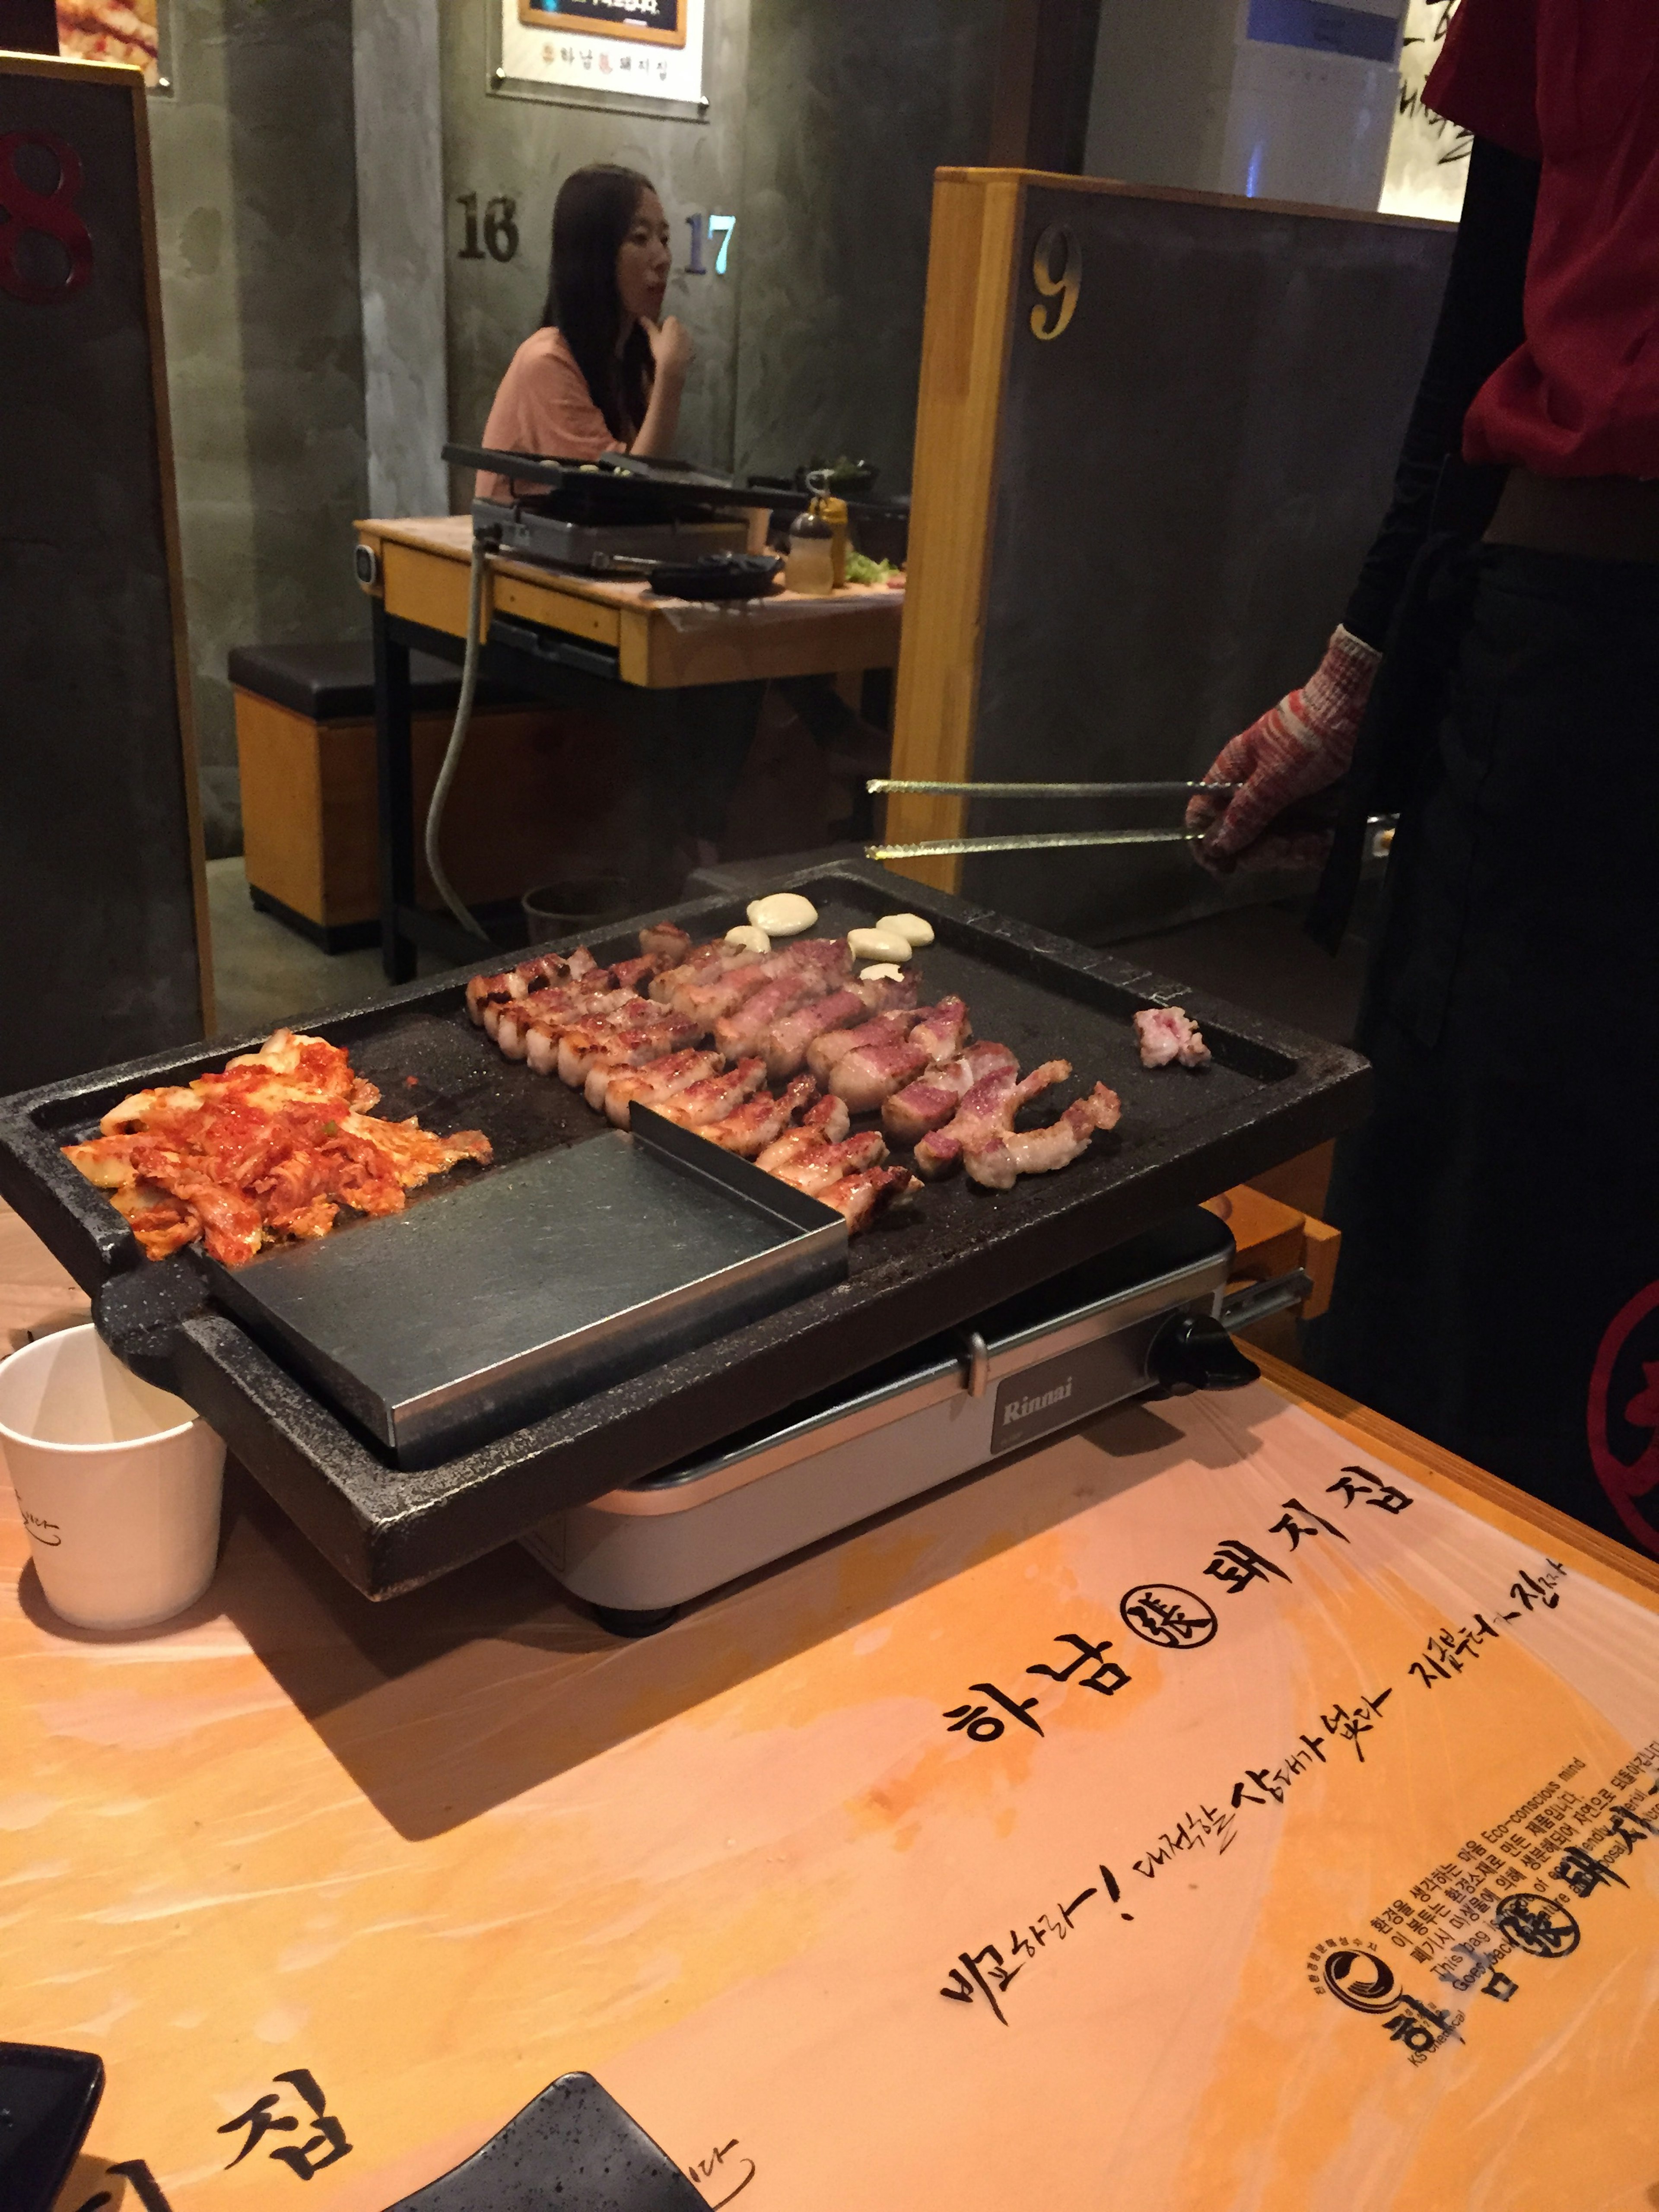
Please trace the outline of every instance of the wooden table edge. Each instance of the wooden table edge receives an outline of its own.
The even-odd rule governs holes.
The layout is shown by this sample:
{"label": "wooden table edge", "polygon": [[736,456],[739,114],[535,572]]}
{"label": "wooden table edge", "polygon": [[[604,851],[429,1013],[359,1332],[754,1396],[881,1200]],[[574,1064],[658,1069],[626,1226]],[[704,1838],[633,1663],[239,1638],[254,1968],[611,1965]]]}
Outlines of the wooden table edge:
{"label": "wooden table edge", "polygon": [[1278,1393],[1383,1453],[1401,1473],[1426,1474],[1438,1493],[1455,1504],[1471,1492],[1530,1542],[1542,1536],[1553,1548],[1573,1554],[1576,1565],[1603,1582],[1610,1571],[1630,1595],[1652,1611],[1659,1612],[1659,1562],[1606,1535],[1265,1352],[1250,1348],[1265,1379]]}

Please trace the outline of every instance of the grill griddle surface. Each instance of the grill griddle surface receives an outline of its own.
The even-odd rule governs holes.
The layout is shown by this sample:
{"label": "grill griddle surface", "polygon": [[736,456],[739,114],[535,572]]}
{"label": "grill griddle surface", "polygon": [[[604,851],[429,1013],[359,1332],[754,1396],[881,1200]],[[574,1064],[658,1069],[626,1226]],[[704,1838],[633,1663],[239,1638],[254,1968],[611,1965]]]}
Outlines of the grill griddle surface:
{"label": "grill griddle surface", "polygon": [[[916,954],[922,997],[928,1004],[954,994],[968,1003],[975,1039],[1007,1043],[1026,1072],[1045,1059],[1070,1059],[1073,1077],[1023,1110],[1018,1127],[1042,1127],[1099,1079],[1123,1098],[1122,1122],[1063,1175],[1064,1180],[1121,1173],[1139,1154],[1230,1107],[1249,1109],[1268,1085],[1293,1074],[1296,1060],[1205,1028],[1218,1057],[1204,1070],[1142,1068],[1132,1024],[1119,1005],[1097,1005],[941,941]],[[495,1166],[600,1136],[611,1126],[586,1105],[580,1093],[507,1060],[460,1009],[413,1008],[356,1042],[327,1032],[350,1045],[353,1066],[383,1089],[382,1115],[417,1112],[422,1125],[446,1135],[463,1127],[482,1127],[494,1146]],[[874,1267],[924,1270],[1006,1212],[1025,1210],[1040,1192],[1062,1178],[1026,1178],[1008,1193],[987,1192],[959,1175],[925,1188],[909,1213],[889,1217],[851,1245],[854,1279]],[[873,905],[824,896],[812,936],[836,936],[872,923]],[[629,957],[638,949],[634,930],[590,940],[600,961]],[[437,1196],[456,1178],[440,1177],[410,1197],[411,1206]],[[909,1150],[894,1147],[894,1160],[908,1164]],[[864,1115],[854,1128],[877,1126],[878,1116]],[[465,1165],[460,1176],[493,1172]],[[336,1237],[356,1225],[343,1219]]]}

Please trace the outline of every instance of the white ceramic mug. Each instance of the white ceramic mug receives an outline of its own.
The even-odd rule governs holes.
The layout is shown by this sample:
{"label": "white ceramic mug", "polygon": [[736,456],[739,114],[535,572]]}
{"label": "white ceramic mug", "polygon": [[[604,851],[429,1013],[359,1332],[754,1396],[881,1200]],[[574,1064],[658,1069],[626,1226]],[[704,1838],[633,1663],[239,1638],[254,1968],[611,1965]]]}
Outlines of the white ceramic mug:
{"label": "white ceramic mug", "polygon": [[0,1363],[0,1440],[44,1594],[55,1613],[74,1625],[105,1630],[137,1629],[164,1621],[194,1603],[211,1581],[216,1563],[225,1446],[183,1401],[135,1376],[109,1352],[89,1325],[48,1334]]}

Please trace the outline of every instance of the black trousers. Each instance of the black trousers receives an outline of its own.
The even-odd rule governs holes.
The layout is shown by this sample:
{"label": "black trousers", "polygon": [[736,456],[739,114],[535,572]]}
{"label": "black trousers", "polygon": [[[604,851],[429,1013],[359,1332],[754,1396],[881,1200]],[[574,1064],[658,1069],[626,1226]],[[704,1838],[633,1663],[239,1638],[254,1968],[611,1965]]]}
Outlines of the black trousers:
{"label": "black trousers", "polygon": [[1376,1066],[1376,1107],[1366,1126],[1339,1146],[1330,1209],[1345,1237],[1331,1314],[1311,1334],[1317,1370],[1339,1388],[1597,1528],[1659,1555],[1659,568],[1490,546],[1480,552],[1468,618],[1431,739],[1415,747],[1357,1041]]}

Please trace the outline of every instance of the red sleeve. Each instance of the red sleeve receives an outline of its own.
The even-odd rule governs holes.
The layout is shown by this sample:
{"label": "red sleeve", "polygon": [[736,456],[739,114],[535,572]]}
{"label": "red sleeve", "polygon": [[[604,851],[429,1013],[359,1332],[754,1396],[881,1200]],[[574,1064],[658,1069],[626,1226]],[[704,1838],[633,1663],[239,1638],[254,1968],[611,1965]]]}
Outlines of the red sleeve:
{"label": "red sleeve", "polygon": [[1542,154],[1537,108],[1538,72],[1537,0],[1462,0],[1447,33],[1442,52],[1424,88],[1424,105],[1453,123],[1522,157],[1537,160]]}

